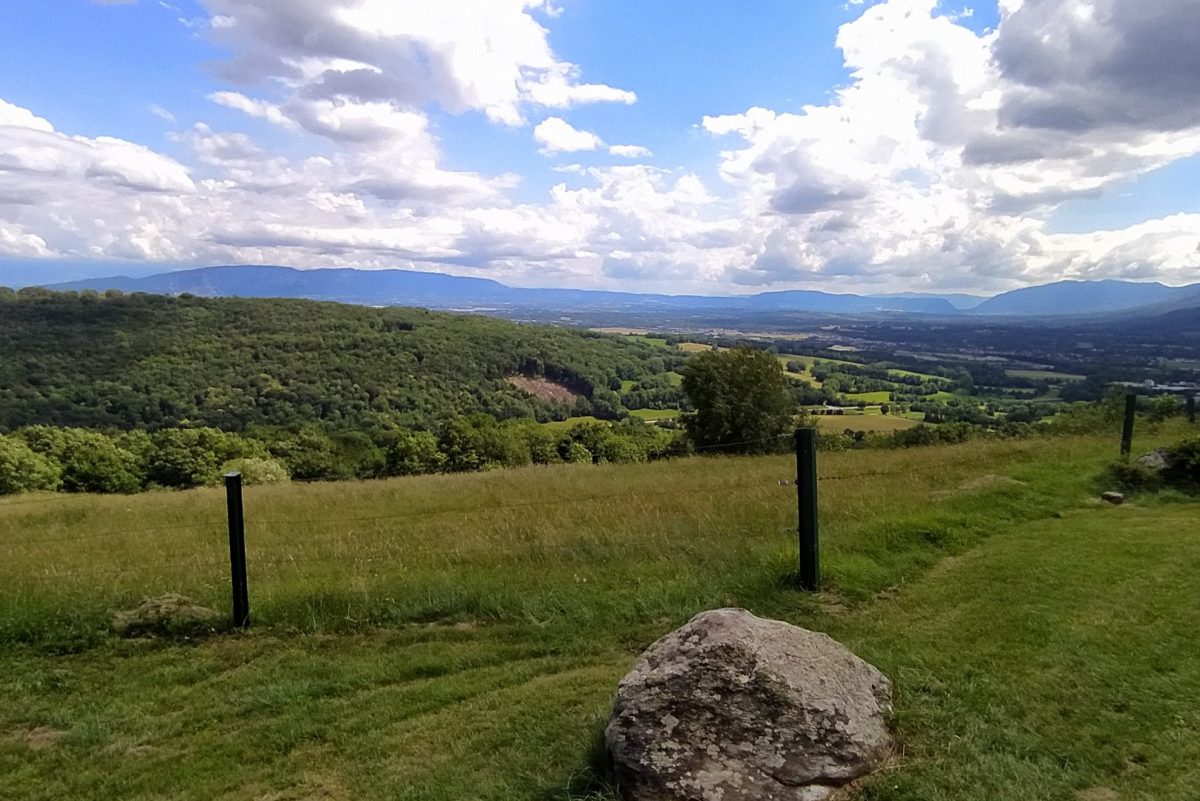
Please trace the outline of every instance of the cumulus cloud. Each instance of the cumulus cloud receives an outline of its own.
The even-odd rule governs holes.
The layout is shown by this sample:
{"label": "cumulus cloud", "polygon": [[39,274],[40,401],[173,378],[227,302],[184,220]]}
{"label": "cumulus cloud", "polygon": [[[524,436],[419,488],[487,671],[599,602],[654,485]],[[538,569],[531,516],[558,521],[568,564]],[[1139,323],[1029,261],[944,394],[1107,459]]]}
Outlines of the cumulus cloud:
{"label": "cumulus cloud", "polygon": [[715,151],[715,164],[673,171],[630,162],[607,167],[555,166],[560,180],[540,202],[516,202],[512,190],[521,179],[448,168],[429,110],[478,114],[498,127],[527,125],[533,116],[532,142],[546,154],[605,151],[616,159],[647,159],[650,150],[634,144],[611,144],[551,112],[585,103],[627,104],[637,99],[629,90],[584,81],[585,68],[561,60],[548,45],[546,26],[561,9],[543,0],[336,0],[206,0],[208,34],[230,53],[215,69],[226,82],[209,100],[271,126],[270,136],[190,121],[175,132],[176,159],[124,139],[65,134],[34,110],[0,100],[0,253],[33,257],[132,258],[185,263],[257,262],[478,271],[522,283],[703,291],[792,286],[869,290],[995,289],[1060,278],[1155,278],[1179,283],[1200,279],[1200,214],[1179,214],[1115,230],[1059,235],[1048,226],[1050,212],[1075,198],[1101,196],[1123,182],[1200,151],[1200,18],[1178,0],[1004,0],[997,29],[978,35],[929,0],[889,0],[861,7],[836,36],[850,78],[826,102],[788,111],[754,107],[697,121]]}
{"label": "cumulus cloud", "polygon": [[609,153],[618,157],[634,159],[651,157],[653,154],[647,147],[636,145],[613,145],[608,148]]}
{"label": "cumulus cloud", "polygon": [[536,14],[553,8],[543,0],[443,0],[437,3],[402,0],[202,0],[212,13],[213,37],[236,54],[220,68],[222,74],[234,82],[252,85],[272,80],[290,88],[296,101],[387,102],[413,109],[433,102],[452,112],[479,110],[493,121],[508,125],[522,124],[527,105],[564,108],[587,103],[633,103],[635,93],[601,84],[580,83],[580,67],[556,58]]}
{"label": "cumulus cloud", "polygon": [[547,154],[596,150],[604,146],[604,142],[595,133],[576,129],[560,117],[550,117],[538,124],[534,129],[534,138],[542,147],[542,152]]}

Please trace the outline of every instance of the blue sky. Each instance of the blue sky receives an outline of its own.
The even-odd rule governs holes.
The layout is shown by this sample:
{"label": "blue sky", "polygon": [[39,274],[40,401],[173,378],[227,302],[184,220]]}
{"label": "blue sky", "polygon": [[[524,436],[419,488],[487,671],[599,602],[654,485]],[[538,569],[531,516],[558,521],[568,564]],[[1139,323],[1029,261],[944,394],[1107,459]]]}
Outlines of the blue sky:
{"label": "blue sky", "polygon": [[0,283],[18,284],[226,263],[423,269],[491,277],[514,284],[722,293],[797,287],[857,291],[995,291],[1062,278],[1122,278],[1187,283],[1200,280],[1200,69],[1194,41],[1200,33],[1188,0],[1009,0],[949,4],[926,0],[867,2],[556,0],[332,0],[322,4],[273,0],[9,0],[0,7]]}

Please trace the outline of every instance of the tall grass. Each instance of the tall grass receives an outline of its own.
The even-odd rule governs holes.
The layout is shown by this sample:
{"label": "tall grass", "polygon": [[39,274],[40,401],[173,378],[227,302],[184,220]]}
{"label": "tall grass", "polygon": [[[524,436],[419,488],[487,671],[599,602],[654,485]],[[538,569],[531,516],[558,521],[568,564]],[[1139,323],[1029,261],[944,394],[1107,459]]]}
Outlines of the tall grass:
{"label": "tall grass", "polygon": [[[588,632],[615,632],[688,616],[698,609],[735,603],[778,615],[812,608],[816,599],[781,590],[795,566],[795,492],[779,482],[794,475],[793,461],[786,455],[754,458],[704,457],[636,465],[546,467],[365,482],[298,484],[246,488],[246,523],[252,612],[256,623],[317,632],[404,622],[534,622]],[[970,443],[929,449],[822,454],[820,463],[823,566],[828,590],[841,603],[854,603],[904,579],[945,552],[963,547],[1003,522],[1044,517],[1091,494],[1091,479],[1115,447],[1112,436]],[[0,640],[82,647],[103,636],[110,611],[165,592],[179,592],[218,609],[228,609],[229,568],[222,489],[212,488],[125,496],[22,496],[0,502]]]}

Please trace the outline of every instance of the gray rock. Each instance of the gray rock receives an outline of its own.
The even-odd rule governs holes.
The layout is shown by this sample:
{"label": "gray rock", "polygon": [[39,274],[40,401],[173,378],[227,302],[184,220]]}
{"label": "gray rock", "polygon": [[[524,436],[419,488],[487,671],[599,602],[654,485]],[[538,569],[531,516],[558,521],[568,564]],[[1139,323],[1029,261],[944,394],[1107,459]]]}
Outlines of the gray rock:
{"label": "gray rock", "polygon": [[1115,505],[1123,504],[1125,500],[1124,494],[1116,491],[1105,491],[1101,496],[1102,500]]}
{"label": "gray rock", "polygon": [[706,611],[651,646],[619,684],[616,702],[605,734],[619,787],[633,801],[818,801],[830,797],[834,789],[882,765],[889,757],[892,741],[887,722],[891,707],[891,683],[883,674],[825,635],[782,622],[759,618],[740,608]]}
{"label": "gray rock", "polygon": [[1135,463],[1156,472],[1163,472],[1171,467],[1173,461],[1165,449],[1157,449],[1141,456],[1135,460]]}
{"label": "gray rock", "polygon": [[169,593],[162,596],[144,599],[136,608],[118,611],[113,614],[111,625],[114,632],[125,637],[134,637],[151,635],[168,636],[196,636],[214,632],[222,625],[224,618],[218,611],[197,604],[189,598],[175,593]]}

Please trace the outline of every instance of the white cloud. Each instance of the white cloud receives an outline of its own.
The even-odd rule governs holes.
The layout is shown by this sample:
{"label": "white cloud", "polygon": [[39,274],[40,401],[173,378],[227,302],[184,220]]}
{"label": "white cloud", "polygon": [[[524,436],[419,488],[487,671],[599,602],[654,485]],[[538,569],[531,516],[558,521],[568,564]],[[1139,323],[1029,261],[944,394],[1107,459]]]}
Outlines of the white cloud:
{"label": "white cloud", "polygon": [[556,108],[599,102],[633,103],[637,97],[631,92],[601,84],[579,84],[580,68],[556,58],[549,45],[546,32],[532,12],[554,13],[554,6],[542,0],[441,0],[435,4],[418,0],[332,0],[328,2],[281,2],[277,0],[202,0],[212,13],[212,35],[237,55],[223,67],[227,77],[250,84],[274,81],[289,87],[299,97],[352,102],[388,102],[413,109],[433,102],[452,112],[481,111],[492,121],[513,126],[524,122],[524,107],[530,104]]}
{"label": "white cloud", "polygon": [[[526,284],[623,286],[671,292],[795,286],[868,290],[995,289],[1065,277],[1131,277],[1182,282],[1200,279],[1200,215],[1180,214],[1111,231],[1059,235],[1048,231],[1048,213],[1072,198],[1102,194],[1139,175],[1200,151],[1200,121],[1194,24],[1180,4],[1159,0],[1004,0],[1000,27],[979,35],[939,12],[935,0],[888,0],[865,7],[837,36],[850,78],[826,103],[788,112],[759,107],[699,121],[718,154],[707,186],[708,165],[672,171],[631,163],[605,168],[558,164],[559,182],[541,202],[516,202],[510,192],[520,178],[450,169],[428,109],[478,113],[502,127],[585,102],[633,103],[633,92],[583,81],[583,71],[553,54],[543,25],[558,9],[538,0],[448,0],[444,2],[207,0],[209,33],[233,53],[220,71],[238,86],[211,94],[210,100],[275,127],[260,138],[199,123],[171,135],[188,155],[177,160],[130,141],[62,133],[34,111],[0,100],[0,253],[31,257],[132,258],[189,263],[258,262],[477,271]],[[531,129],[544,154],[603,151],[620,159],[646,159],[650,150],[635,144],[611,144],[552,115]]]}
{"label": "white cloud", "polygon": [[542,147],[542,153],[549,154],[566,152],[593,151],[604,146],[604,142],[592,132],[576,129],[560,117],[550,117],[538,124],[534,129],[534,138]]}
{"label": "white cloud", "polygon": [[616,156],[633,159],[650,157],[654,154],[646,147],[637,145],[613,145],[608,148],[609,153]]}

